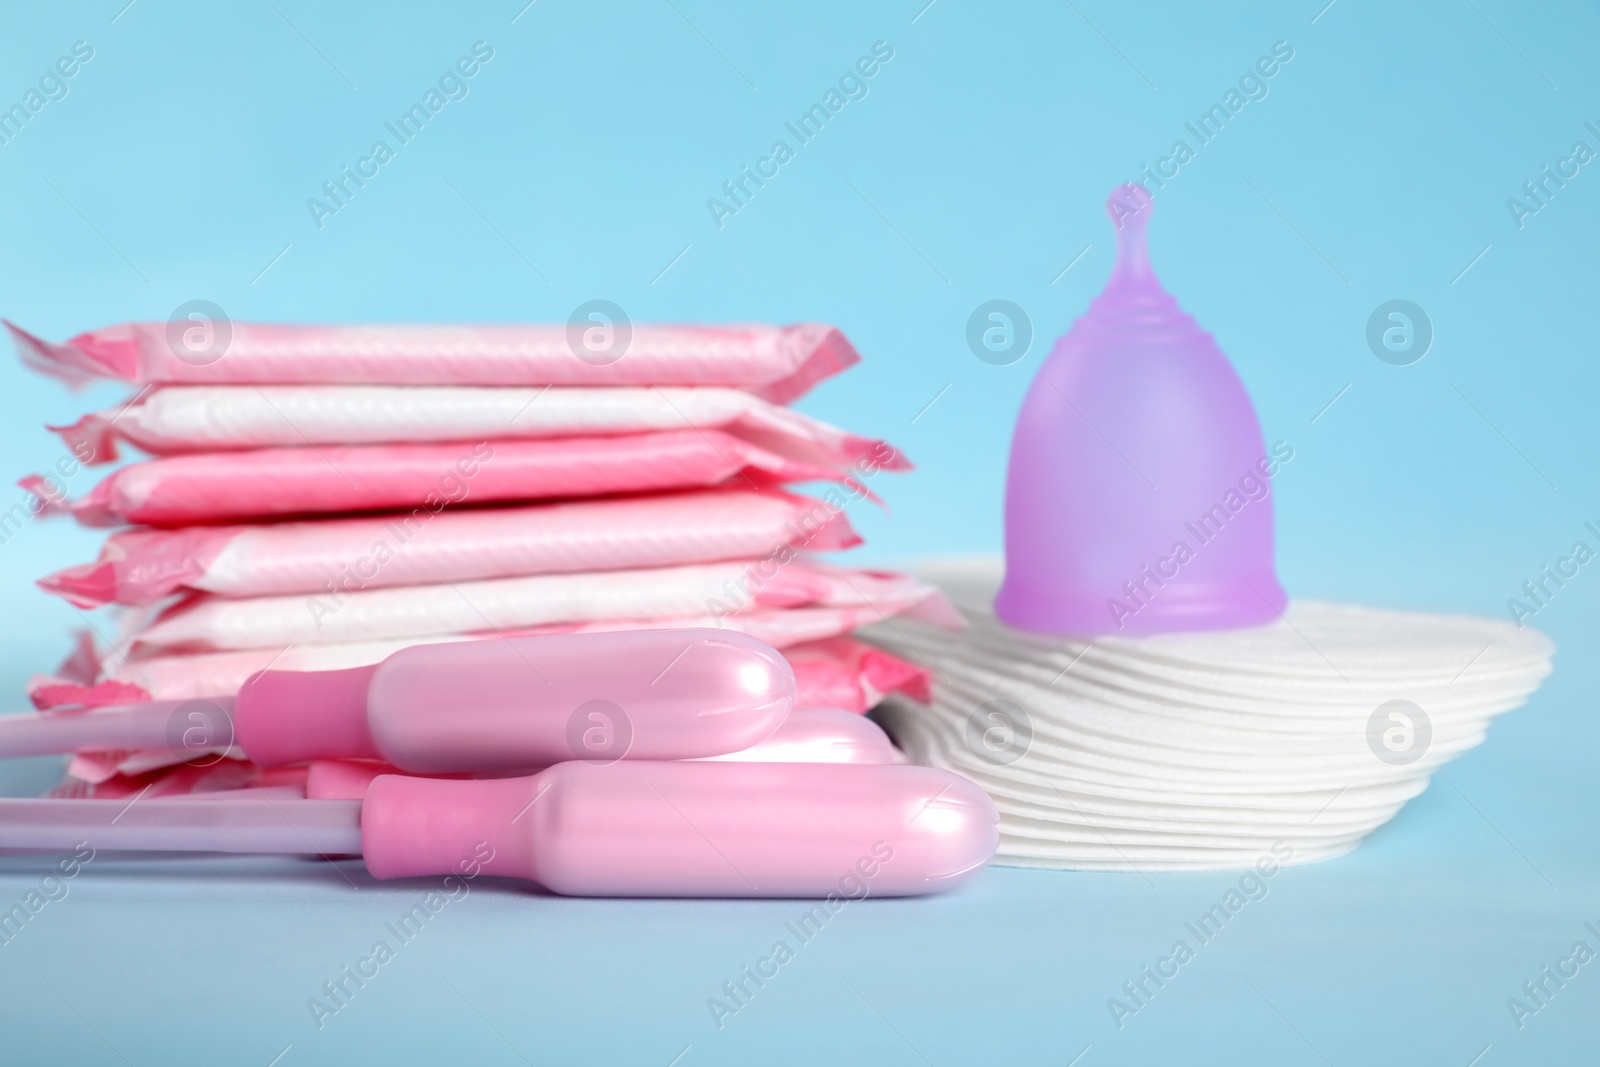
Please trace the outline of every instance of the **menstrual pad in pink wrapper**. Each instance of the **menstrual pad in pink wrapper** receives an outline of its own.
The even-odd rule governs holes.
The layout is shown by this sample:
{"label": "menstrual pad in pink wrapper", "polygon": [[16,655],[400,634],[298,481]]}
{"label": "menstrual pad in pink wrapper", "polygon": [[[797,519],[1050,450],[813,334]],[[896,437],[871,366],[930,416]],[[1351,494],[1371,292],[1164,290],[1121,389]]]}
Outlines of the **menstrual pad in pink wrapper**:
{"label": "menstrual pad in pink wrapper", "polygon": [[793,668],[799,690],[795,706],[820,706],[846,709],[860,714],[868,711],[890,692],[898,693],[923,704],[932,700],[932,671],[848,636],[838,636],[784,648],[784,655]]}
{"label": "menstrual pad in pink wrapper", "polygon": [[[97,753],[73,759],[73,769],[45,795],[59,799],[112,799],[137,795],[142,799],[171,799],[185,797],[257,797],[263,789],[270,795],[304,796],[308,772],[306,767],[263,768],[245,760],[229,758],[175,764],[136,773],[122,773],[115,762],[99,758],[109,754]],[[181,753],[185,759],[193,759],[190,753]]]}
{"label": "menstrual pad in pink wrapper", "polygon": [[[710,486],[736,479],[740,485],[760,487],[789,482],[844,479],[837,471],[788,460],[717,431],[688,430],[614,437],[445,444],[263,449],[257,451],[169,457],[130,465],[111,473],[79,501],[57,505],[91,527],[135,523],[170,526],[325,513],[409,509],[435,513],[456,505],[656,491]],[[32,478],[23,485],[46,496],[46,488]]]}
{"label": "menstrual pad in pink wrapper", "polygon": [[793,400],[824,379],[858,362],[860,356],[837,329],[823,324],[702,326],[632,325],[616,330],[597,347],[575,328],[559,325],[367,325],[311,326],[207,322],[204,342],[197,351],[184,323],[130,323],[87,332],[59,345],[44,341],[7,322],[20,357],[35,370],[73,383],[106,377],[134,383],[467,385],[488,386],[593,385],[725,386],[744,389],[778,404]]}
{"label": "menstrual pad in pink wrapper", "polygon": [[98,562],[72,567],[40,580],[40,586],[86,609],[108,603],[149,604],[186,589],[236,597],[322,592],[331,580],[336,587],[375,588],[534,574],[613,570],[756,557],[784,544],[820,551],[844,549],[861,543],[843,511],[821,501],[774,490],[723,489],[519,507],[447,509],[425,520],[378,516],[241,526],[200,526],[172,530],[136,529],[115,533],[104,543]]}
{"label": "menstrual pad in pink wrapper", "polygon": [[72,452],[92,464],[116,460],[120,440],[155,455],[171,455],[277,447],[542,439],[603,436],[690,429],[716,429],[794,461],[844,470],[863,461],[893,468],[904,464],[885,442],[864,438],[737,390],[720,388],[617,388],[348,386],[171,386],[148,391],[116,409],[86,416],[73,426],[56,429]]}
{"label": "menstrual pad in pink wrapper", "polygon": [[671,619],[702,611],[722,620],[755,610],[807,607],[856,608],[897,605],[955,614],[935,588],[908,576],[831,567],[795,560],[786,564],[747,560],[673,567],[490,579],[480,581],[348,591],[336,594],[233,598],[200,595],[179,602],[131,637],[134,650],[212,651],[424,637],[471,631],[501,632],[551,626],[583,625],[621,619]]}
{"label": "menstrual pad in pink wrapper", "polygon": [[1046,633],[1140,635],[1261,625],[1280,617],[1287,600],[1274,571],[1270,472],[1275,470],[1249,397],[1226,356],[1162,288],[1150,266],[1144,240],[1153,202],[1140,186],[1126,184],[1112,195],[1107,208],[1118,230],[1118,259],[1105,290],[1055,347],[1031,386],[1015,428],[1005,497],[1006,579],[995,600],[995,614],[1009,626]]}
{"label": "menstrual pad in pink wrapper", "polygon": [[[803,608],[754,611],[721,619],[704,616],[648,620],[611,620],[601,623],[538,628],[536,632],[595,632],[601,630],[722,627],[752,636],[793,656],[799,704],[819,706],[841,706],[864,713],[882,694],[895,690],[921,702],[927,699],[927,671],[883,652],[868,657],[853,647],[860,643],[839,635],[887,616],[909,614],[948,625],[943,601],[888,604],[881,602],[870,608]],[[107,706],[154,700],[181,700],[234,695],[252,674],[270,667],[286,670],[334,670],[371,665],[404,648],[421,643],[460,642],[493,635],[455,634],[416,639],[300,645],[284,648],[202,653],[142,654],[132,659],[109,653],[95,660],[87,672],[65,664],[56,676],[38,675],[27,684],[31,701],[41,710],[74,706]],[[848,646],[833,645],[835,640],[850,641]]]}

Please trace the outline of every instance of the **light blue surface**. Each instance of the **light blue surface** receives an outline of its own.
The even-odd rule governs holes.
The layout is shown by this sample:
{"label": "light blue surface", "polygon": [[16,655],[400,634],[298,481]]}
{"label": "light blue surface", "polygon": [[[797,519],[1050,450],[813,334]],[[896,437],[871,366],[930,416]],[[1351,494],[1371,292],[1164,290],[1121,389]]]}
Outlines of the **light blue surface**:
{"label": "light blue surface", "polygon": [[[1271,439],[1297,450],[1276,482],[1281,572],[1290,594],[1492,614],[1597,520],[1595,302],[1600,163],[1590,163],[1519,230],[1505,202],[1600,124],[1595,7],[1485,0],[1199,5],[900,3],[769,6],[666,0],[600,7],[566,2],[326,7],[290,0],[228,5],[114,0],[8,11],[0,41],[0,103],[9,104],[82,39],[95,55],[0,151],[0,312],[52,339],[209,298],[240,320],[561,320],[588,298],[614,299],[636,320],[832,320],[856,340],[866,363],[806,398],[804,410],[903,445],[920,470],[876,485],[892,511],[854,510],[874,561],[996,549],[1008,426],[1041,356],[1100,287],[1111,261],[1105,193],[1156,159],[1277,40],[1295,57],[1157,196],[1152,249],[1161,278],[1237,362]],[[1600,962],[1585,967],[1519,1032],[1505,1002],[1600,923],[1595,721],[1598,574],[1583,570],[1535,620],[1562,648],[1551,682],[1351,857],[1285,873],[1119,1032],[1105,1004],[1228,887],[1230,877],[1057,874],[995,869],[943,899],[853,904],[719,1032],[705,1002],[779,937],[798,904],[588,902],[482,887],[445,911],[319,1032],[305,1003],[425,892],[421,884],[375,885],[351,864],[97,859],[0,952],[5,1062],[279,1064],[376,1062],[593,1063],[1080,1063],[1478,1064],[1592,1062],[1600,1034]],[[97,536],[36,522],[0,547],[4,688],[19,707],[26,675],[54,667],[80,617],[32,589],[32,577],[91,555]],[[305,204],[479,39],[495,58],[320,231]],[[705,204],[880,40],[895,51],[868,87],[719,231]],[[81,395],[4,368],[0,450],[13,477],[50,464],[62,450],[42,429],[121,395],[106,386]],[[1397,297],[1422,305],[1437,331],[1427,358],[1407,368],[1380,363],[1363,339],[1369,312]],[[1037,336],[1027,358],[1003,368],[979,361],[963,341],[968,314],[995,297],[1026,308]],[[43,858],[0,859],[0,907],[19,899],[46,869]],[[8,792],[36,792],[55,777],[49,760],[5,768]]]}

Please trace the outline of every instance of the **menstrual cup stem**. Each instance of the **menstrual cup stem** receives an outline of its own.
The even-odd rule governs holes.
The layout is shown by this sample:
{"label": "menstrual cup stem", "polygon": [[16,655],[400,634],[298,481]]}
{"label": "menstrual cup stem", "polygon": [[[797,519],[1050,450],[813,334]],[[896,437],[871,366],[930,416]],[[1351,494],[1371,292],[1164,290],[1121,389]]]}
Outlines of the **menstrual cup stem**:
{"label": "menstrual cup stem", "polygon": [[1155,281],[1149,259],[1146,238],[1147,227],[1153,208],[1153,200],[1143,187],[1130,183],[1118,187],[1108,199],[1106,208],[1117,232],[1118,255],[1114,269],[1107,286],[1108,290],[1133,286],[1145,286]]}

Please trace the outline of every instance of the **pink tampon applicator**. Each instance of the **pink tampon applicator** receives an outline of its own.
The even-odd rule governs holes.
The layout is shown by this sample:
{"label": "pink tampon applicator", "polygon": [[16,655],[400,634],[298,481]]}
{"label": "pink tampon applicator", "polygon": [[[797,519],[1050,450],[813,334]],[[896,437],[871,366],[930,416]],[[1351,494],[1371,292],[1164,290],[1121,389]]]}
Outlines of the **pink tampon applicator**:
{"label": "pink tampon applicator", "polygon": [[792,669],[777,651],[748,636],[725,630],[698,629],[533,636],[414,646],[371,666],[322,672],[262,671],[248,679],[236,698],[154,702],[123,707],[0,717],[0,757],[112,749],[203,751],[235,744],[257,765],[275,766],[317,759],[377,759],[404,771],[422,774],[527,770],[568,760],[685,759],[739,752],[768,738],[787,718],[796,692]]}
{"label": "pink tampon applicator", "polygon": [[[749,748],[719,756],[698,757],[702,760],[753,763],[798,763],[900,764],[908,761],[878,725],[862,715],[836,708],[796,708],[771,735]],[[371,760],[315,760],[307,768],[303,794],[310,799],[361,799],[372,781],[385,774],[400,773],[396,767]],[[466,774],[439,777],[467,778]],[[242,794],[248,797],[248,790],[233,790]]]}
{"label": "pink tampon applicator", "polygon": [[742,897],[907,896],[941,891],[972,876],[991,858],[998,844],[998,817],[992,801],[977,785],[948,771],[907,765],[624,761],[602,766],[572,760],[529,777],[458,781],[385,775],[373,780],[363,800],[249,801],[128,804],[121,800],[0,800],[0,848],[63,849],[86,843],[98,850],[166,850],[331,855],[360,854],[376,878],[485,874],[531,880],[558,894],[587,896]]}

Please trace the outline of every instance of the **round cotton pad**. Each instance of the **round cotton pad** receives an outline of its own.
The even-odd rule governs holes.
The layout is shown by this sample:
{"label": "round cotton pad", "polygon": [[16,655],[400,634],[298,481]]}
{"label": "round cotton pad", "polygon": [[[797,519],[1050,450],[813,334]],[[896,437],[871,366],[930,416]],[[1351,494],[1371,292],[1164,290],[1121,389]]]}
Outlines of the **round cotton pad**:
{"label": "round cotton pad", "polygon": [[895,697],[876,714],[914,761],[958,771],[982,785],[996,801],[1002,832],[997,862],[1031,866],[1118,870],[1196,870],[1250,867],[1279,849],[1298,864],[1345,854],[1425,788],[1434,769],[1483,741],[1491,718],[1520,706],[1549,672],[1553,646],[1542,634],[1488,618],[1403,612],[1309,601],[1291,603],[1278,621],[1254,628],[1142,636],[1058,637],[1021,632],[998,622],[989,606],[1000,577],[998,565],[978,560],[925,567],[922,574],[942,587],[968,624],[959,632],[904,618],[867,629],[868,639],[930,670],[934,689],[930,705]]}

